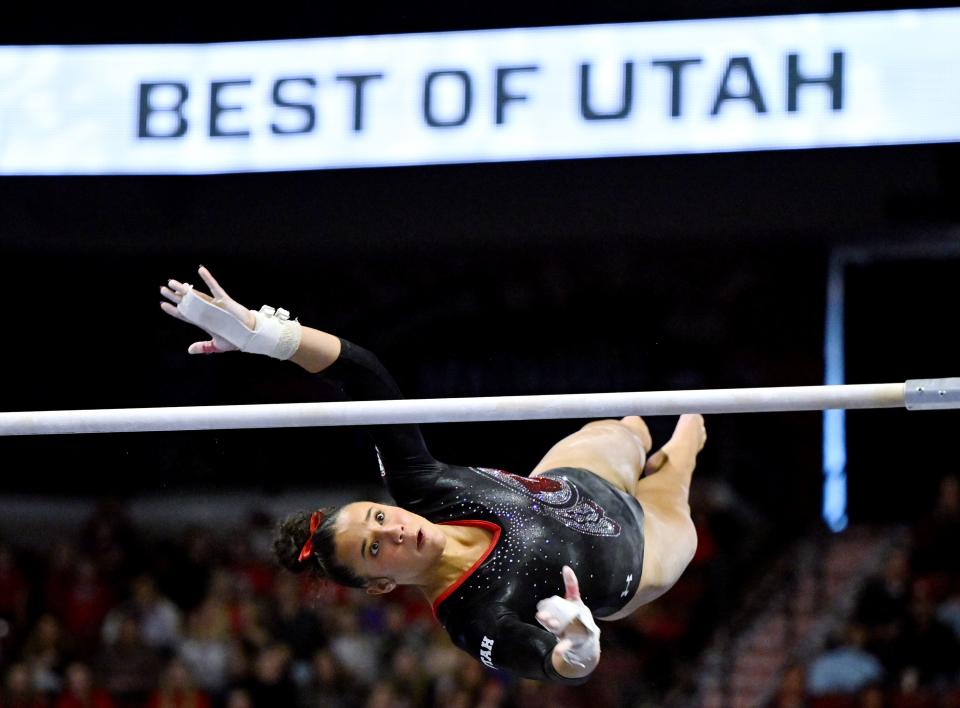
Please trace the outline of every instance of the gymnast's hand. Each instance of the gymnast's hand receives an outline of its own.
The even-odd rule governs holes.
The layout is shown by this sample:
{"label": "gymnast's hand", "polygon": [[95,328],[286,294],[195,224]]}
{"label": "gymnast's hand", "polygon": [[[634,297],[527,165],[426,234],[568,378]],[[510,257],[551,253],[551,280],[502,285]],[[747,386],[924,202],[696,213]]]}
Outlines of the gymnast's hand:
{"label": "gymnast's hand", "polygon": [[580,596],[578,581],[574,572],[569,566],[564,566],[562,570],[565,587],[565,597],[554,596],[541,600],[537,606],[536,620],[546,629],[556,635],[560,640],[553,651],[560,654],[566,662],[582,669],[592,670],[599,660],[600,652],[599,636],[600,632],[589,609],[583,602]]}
{"label": "gymnast's hand", "polygon": [[218,283],[207,269],[201,266],[198,273],[210,289],[212,296],[195,290],[192,285],[169,280],[167,286],[161,287],[161,294],[171,302],[160,303],[163,311],[172,316],[198,326],[211,336],[210,340],[192,343],[188,349],[189,354],[210,354],[237,350],[266,355],[283,360],[290,359],[298,349],[302,334],[300,323],[292,319],[286,310],[264,306],[256,313],[233,300]]}
{"label": "gymnast's hand", "polygon": [[186,314],[180,306],[184,299],[192,295],[229,313],[240,323],[251,331],[255,326],[256,321],[254,313],[231,298],[205,267],[199,266],[198,273],[213,293],[213,297],[195,289],[188,283],[182,283],[172,279],[168,281],[167,285],[160,288],[160,293],[170,301],[161,303],[161,310],[178,319],[197,325],[211,336],[211,340],[194,342],[188,349],[189,354],[208,354],[239,350],[238,346],[204,326],[199,319]]}

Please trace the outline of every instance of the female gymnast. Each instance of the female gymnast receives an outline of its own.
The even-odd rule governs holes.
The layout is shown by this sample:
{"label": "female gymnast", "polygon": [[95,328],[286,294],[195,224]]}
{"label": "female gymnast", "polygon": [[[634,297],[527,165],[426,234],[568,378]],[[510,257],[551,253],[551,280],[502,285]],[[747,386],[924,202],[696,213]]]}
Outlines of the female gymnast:
{"label": "female gymnast", "polygon": [[[600,660],[599,628],[593,618],[610,621],[622,618],[669,590],[692,559],[697,543],[688,502],[691,476],[707,435],[701,415],[683,415],[669,441],[647,460],[652,444],[646,424],[637,416],[591,422],[553,446],[527,478],[483,467],[464,467],[438,462],[429,453],[417,425],[370,426],[386,484],[398,507],[364,501],[292,515],[281,524],[274,546],[280,563],[293,572],[306,571],[377,595],[401,585],[418,586],[456,645],[489,666],[530,678],[577,684],[585,682]],[[291,360],[309,372],[340,380],[348,396],[361,401],[401,398],[393,379],[369,351],[327,333],[298,324],[287,312],[265,306],[257,313],[229,298],[206,268],[197,271],[212,292],[212,297],[172,279],[162,290],[164,312],[204,329],[212,338],[189,346],[191,355],[241,350]]]}

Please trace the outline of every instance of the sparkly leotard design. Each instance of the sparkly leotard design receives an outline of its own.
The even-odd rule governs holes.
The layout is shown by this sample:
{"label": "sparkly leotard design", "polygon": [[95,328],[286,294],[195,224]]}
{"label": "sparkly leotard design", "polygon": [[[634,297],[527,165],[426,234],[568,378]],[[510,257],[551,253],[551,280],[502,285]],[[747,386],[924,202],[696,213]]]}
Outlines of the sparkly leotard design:
{"label": "sparkly leotard design", "polygon": [[[526,478],[487,468],[475,467],[477,471],[508,487],[531,497],[540,503],[531,504],[531,510],[557,518],[567,527],[587,534],[601,536],[618,536],[621,530],[620,525],[613,519],[606,516],[602,508],[592,499],[580,500],[577,488],[564,479],[557,480],[542,476],[535,478]],[[568,506],[568,502],[573,497],[574,503]]]}
{"label": "sparkly leotard design", "polygon": [[[464,467],[437,462],[430,454],[416,425],[371,426],[387,488],[399,505],[438,524],[450,523],[480,527],[492,532],[492,542],[477,564],[435,601],[434,612],[455,643],[490,668],[504,669],[528,678],[576,683],[585,681],[564,679],[552,667],[551,654],[557,638],[537,624],[534,617],[538,600],[554,595],[564,595],[561,567],[568,564],[577,574],[583,600],[597,617],[610,616],[625,606],[639,587],[643,555],[643,512],[637,500],[585,469],[556,468],[531,479],[484,467]],[[399,390],[375,356],[344,340],[340,359],[324,373],[343,382],[346,394],[355,399],[400,398]]]}

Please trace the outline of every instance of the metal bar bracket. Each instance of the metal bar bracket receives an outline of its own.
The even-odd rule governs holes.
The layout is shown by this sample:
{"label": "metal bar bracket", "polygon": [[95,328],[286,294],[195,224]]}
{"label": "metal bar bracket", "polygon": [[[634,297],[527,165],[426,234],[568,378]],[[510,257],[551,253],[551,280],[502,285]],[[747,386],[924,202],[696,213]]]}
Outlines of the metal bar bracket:
{"label": "metal bar bracket", "polygon": [[960,408],[960,378],[955,377],[951,378],[925,379],[908,380],[905,384],[905,405],[908,410],[924,410],[953,409]]}

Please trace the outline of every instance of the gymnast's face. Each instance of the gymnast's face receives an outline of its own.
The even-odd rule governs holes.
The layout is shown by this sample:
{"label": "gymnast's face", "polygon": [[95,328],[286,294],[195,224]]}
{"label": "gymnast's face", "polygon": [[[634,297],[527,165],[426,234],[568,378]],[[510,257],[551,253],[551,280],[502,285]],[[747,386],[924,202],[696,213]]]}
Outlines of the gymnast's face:
{"label": "gymnast's face", "polygon": [[338,562],[350,568],[360,576],[372,579],[368,590],[372,595],[391,591],[396,585],[421,584],[427,579],[430,569],[440,557],[446,544],[446,537],[438,527],[422,517],[399,507],[369,502],[356,502],[342,507],[335,524],[335,552]]}

